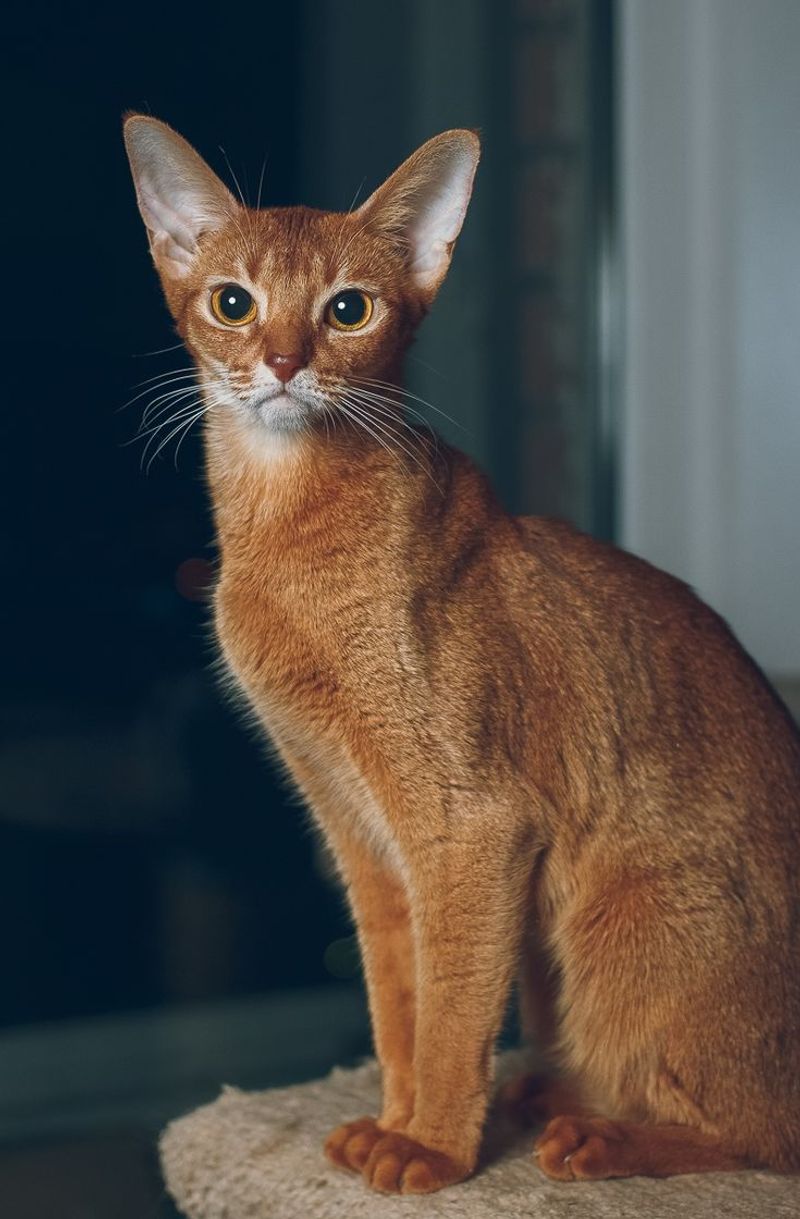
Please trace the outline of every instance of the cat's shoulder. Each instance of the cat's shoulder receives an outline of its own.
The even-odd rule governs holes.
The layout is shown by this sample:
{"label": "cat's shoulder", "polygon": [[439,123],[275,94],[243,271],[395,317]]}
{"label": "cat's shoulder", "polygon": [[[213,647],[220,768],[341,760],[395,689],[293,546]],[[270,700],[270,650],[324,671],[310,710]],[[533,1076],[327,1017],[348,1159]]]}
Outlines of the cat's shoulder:
{"label": "cat's shoulder", "polygon": [[623,595],[645,592],[673,601],[697,603],[697,596],[687,584],[644,559],[608,541],[594,537],[562,518],[543,516],[525,516],[515,520],[524,549],[537,563],[568,580],[601,585],[607,594],[613,591]]}

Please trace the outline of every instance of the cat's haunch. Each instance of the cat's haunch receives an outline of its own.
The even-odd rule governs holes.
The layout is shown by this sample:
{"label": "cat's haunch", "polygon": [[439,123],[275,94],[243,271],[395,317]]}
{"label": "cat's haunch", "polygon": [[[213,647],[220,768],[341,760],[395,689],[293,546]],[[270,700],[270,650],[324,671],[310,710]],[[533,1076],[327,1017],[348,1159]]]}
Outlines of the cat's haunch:
{"label": "cat's haunch", "polygon": [[334,855],[357,927],[383,1084],[383,1112],[338,1127],[325,1144],[330,1160],[385,1192],[429,1192],[474,1172],[490,1094],[492,1051],[512,983],[516,978],[525,1028],[550,1058],[550,1075],[515,1081],[501,1099],[524,1120],[546,1124],[535,1145],[538,1167],[557,1181],[768,1166],[787,1172],[800,1165],[800,740],[787,712],[722,620],[682,584],[644,562],[556,522],[507,516],[474,464],[412,421],[416,401],[402,389],[403,358],[442,281],[465,216],[480,148],[472,131],[449,131],[424,144],[354,213],[249,208],[236,199],[183,139],[158,120],[135,115],[126,120],[125,137],[151,251],[175,324],[197,367],[197,381],[164,395],[181,419],[203,417],[208,475],[222,559],[214,603],[217,637],[229,680],[257,714]]}

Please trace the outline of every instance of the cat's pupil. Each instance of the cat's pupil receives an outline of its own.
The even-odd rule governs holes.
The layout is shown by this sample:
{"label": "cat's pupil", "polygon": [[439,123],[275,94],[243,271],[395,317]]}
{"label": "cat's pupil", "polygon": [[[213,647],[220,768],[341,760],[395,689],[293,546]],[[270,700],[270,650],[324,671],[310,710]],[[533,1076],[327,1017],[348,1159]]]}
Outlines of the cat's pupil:
{"label": "cat's pupil", "polygon": [[231,320],[239,320],[246,316],[252,305],[252,298],[246,290],[239,286],[230,284],[223,287],[219,297],[220,307],[225,316]]}
{"label": "cat's pupil", "polygon": [[340,293],[334,299],[331,306],[336,319],[344,325],[355,325],[363,319],[366,312],[367,306],[364,296],[361,292],[352,290]]}

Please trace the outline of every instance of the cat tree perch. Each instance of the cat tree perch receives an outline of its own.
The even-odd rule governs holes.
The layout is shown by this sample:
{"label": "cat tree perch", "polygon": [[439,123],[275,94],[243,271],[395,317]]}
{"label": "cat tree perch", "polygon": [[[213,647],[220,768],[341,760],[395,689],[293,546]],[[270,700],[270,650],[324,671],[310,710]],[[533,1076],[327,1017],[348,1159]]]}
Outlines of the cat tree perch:
{"label": "cat tree perch", "polygon": [[470,1180],[435,1194],[419,1197],[382,1196],[368,1189],[357,1176],[329,1166],[321,1151],[324,1138],[338,1123],[378,1110],[379,1074],[374,1062],[352,1070],[336,1070],[324,1080],[278,1090],[248,1093],[227,1087],[217,1100],[171,1123],[160,1138],[161,1161],[168,1190],[186,1219],[411,1219],[638,1219],[795,1219],[800,1211],[800,1178],[757,1172],[684,1176],[659,1181],[643,1178],[568,1185],[548,1181],[537,1169],[531,1157],[532,1135],[516,1131],[503,1120],[490,1120],[481,1171]]}

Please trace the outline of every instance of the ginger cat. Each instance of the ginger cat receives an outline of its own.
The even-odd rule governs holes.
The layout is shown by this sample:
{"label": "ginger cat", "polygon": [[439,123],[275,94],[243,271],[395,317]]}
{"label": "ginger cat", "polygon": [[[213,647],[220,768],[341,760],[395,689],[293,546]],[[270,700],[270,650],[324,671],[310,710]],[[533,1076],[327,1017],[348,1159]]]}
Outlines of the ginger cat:
{"label": "ginger cat", "polygon": [[459,1181],[475,1171],[491,1084],[492,1049],[516,975],[527,1029],[548,1049],[555,1075],[519,1081],[506,1094],[528,1116],[550,1119],[535,1144],[538,1167],[558,1181],[766,1166],[785,1171],[800,1167],[800,739],[785,709],[722,621],[682,584],[644,562],[553,521],[508,517],[471,461],[406,423],[400,389],[404,353],[444,278],[470,196],[480,145],[470,131],[448,131],[423,145],[352,215],[294,208],[251,210],[240,204],[187,143],[163,123],[136,114],[126,121],[125,138],[151,250],[176,327],[196,363],[203,401],[208,470],[222,559],[215,599],[216,631],[227,666],[272,739],[335,856],[357,926],[383,1083],[383,1112],[337,1128],[325,1144],[328,1157],[383,1192],[424,1193]]}

